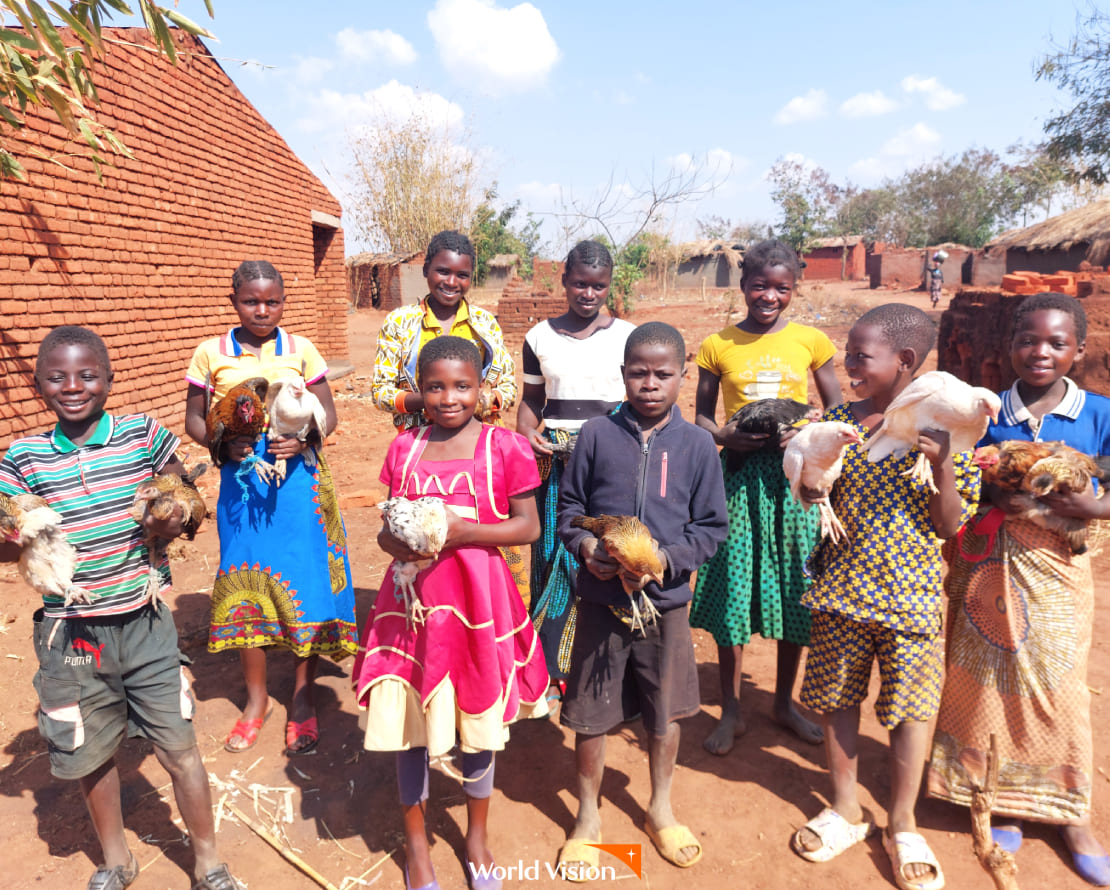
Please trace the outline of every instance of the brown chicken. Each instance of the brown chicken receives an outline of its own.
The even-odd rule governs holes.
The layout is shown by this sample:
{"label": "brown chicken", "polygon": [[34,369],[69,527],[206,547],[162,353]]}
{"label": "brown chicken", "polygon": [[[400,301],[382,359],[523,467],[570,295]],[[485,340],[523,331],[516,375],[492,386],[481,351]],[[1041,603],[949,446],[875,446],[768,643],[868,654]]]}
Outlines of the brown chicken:
{"label": "brown chicken", "polygon": [[[183,477],[173,473],[160,475],[139,484],[130,512],[135,521],[141,524],[147,515],[163,522],[180,515],[184,535],[188,541],[193,539],[207,513],[207,509],[194,481],[207,470],[209,465],[202,463],[197,465]],[[159,567],[164,560],[170,540],[155,536],[146,539],[149,563],[148,592],[152,604],[156,609],[160,604],[159,592],[161,581]]]}
{"label": "brown chicken", "polygon": [[659,613],[648,597],[643,594],[642,588],[650,579],[662,584],[664,568],[658,552],[658,547],[647,527],[637,517],[602,514],[597,517],[577,516],[572,518],[570,525],[588,530],[599,539],[609,555],[620,564],[622,568],[639,576],[639,586],[631,590],[622,577],[622,587],[629,596],[632,610],[632,628],[643,630],[646,615],[646,623],[654,623]]}
{"label": "brown chicken", "polygon": [[89,592],[74,585],[72,580],[77,564],[77,551],[69,542],[62,528],[62,518],[41,498],[28,493],[9,497],[0,494],[0,537],[19,546],[21,550],[18,566],[21,576],[37,592],[44,595],[64,597],[66,607],[75,603],[90,603]]}
{"label": "brown chicken", "polygon": [[266,378],[254,377],[230,389],[227,394],[212,406],[206,417],[206,428],[210,454],[213,462],[218,468],[227,462],[226,445],[236,438],[245,437],[257,442],[265,430],[266,416],[263,401],[269,388]]}
{"label": "brown chicken", "polygon": [[1032,442],[1009,440],[996,445],[983,446],[975,451],[973,462],[982,469],[982,482],[1012,495],[1011,502],[1019,511],[1010,515],[1025,519],[1065,537],[1073,553],[1079,554],[1087,551],[1088,521],[1055,514],[1040,498],[1051,493],[1078,493],[1090,488],[1092,478],[1103,478],[1104,471],[1094,459],[1060,442]]}

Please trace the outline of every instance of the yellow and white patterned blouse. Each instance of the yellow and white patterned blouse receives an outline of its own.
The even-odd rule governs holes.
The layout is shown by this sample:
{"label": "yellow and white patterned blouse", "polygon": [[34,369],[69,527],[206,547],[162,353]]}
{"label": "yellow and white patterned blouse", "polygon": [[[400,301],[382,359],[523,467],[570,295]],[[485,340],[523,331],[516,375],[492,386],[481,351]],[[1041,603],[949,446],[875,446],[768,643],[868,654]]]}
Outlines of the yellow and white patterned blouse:
{"label": "yellow and white patterned blouse", "polygon": [[[848,533],[847,541],[833,545],[826,537],[810,559],[816,582],[802,595],[801,604],[813,610],[837,613],[862,622],[879,624],[904,632],[936,635],[941,627],[942,558],[940,552],[941,542],[935,535],[929,511],[930,490],[924,484],[904,475],[913,465],[919,453],[916,448],[900,459],[891,457],[869,464],[866,453],[853,443],[845,451],[842,474],[831,491],[830,503]],[[980,493],[980,472],[971,461],[972,451],[954,454],[955,481],[962,501],[961,524],[973,516]],[[868,429],[855,422],[849,403],[828,410],[822,420],[848,422],[865,435]]]}

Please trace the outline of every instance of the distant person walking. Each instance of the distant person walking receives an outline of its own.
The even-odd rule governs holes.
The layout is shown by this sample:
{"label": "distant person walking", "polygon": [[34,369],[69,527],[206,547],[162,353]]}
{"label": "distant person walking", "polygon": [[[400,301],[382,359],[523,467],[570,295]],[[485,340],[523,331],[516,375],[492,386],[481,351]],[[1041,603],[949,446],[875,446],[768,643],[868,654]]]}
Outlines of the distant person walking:
{"label": "distant person walking", "polygon": [[929,270],[929,289],[932,306],[935,307],[939,304],[941,297],[943,282],[943,277],[942,264],[947,257],[946,253],[942,251],[938,251],[932,255],[932,266]]}

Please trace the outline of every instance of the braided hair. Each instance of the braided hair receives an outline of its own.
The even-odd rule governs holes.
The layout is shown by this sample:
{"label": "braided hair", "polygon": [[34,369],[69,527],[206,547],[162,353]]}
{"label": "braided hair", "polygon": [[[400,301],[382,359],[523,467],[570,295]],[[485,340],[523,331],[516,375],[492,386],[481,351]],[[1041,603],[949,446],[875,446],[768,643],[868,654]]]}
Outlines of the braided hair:
{"label": "braided hair", "polygon": [[476,265],[476,254],[474,246],[466,235],[454,230],[446,230],[438,233],[432,238],[428,245],[423,266],[423,275],[427,277],[431,262],[437,254],[443,251],[469,256],[471,260],[472,268]]}
{"label": "braided hair", "polygon": [[1043,292],[1028,297],[1020,303],[1014,315],[1011,336],[1015,335],[1020,331],[1028,316],[1034,312],[1046,310],[1060,311],[1071,316],[1074,324],[1077,344],[1083,344],[1087,336],[1087,317],[1083,306],[1078,299],[1064,294],[1053,292]]}
{"label": "braided hair", "polygon": [[107,348],[102,338],[90,329],[72,325],[64,325],[52,329],[41,341],[36,358],[35,377],[39,376],[47,356],[58,347],[71,345],[84,346],[96,357],[97,362],[109,378],[113,375]]}
{"label": "braided hair", "polygon": [[802,266],[797,254],[790,246],[777,239],[770,239],[761,242],[746,250],[742,261],[741,288],[743,288],[751,277],[760,273],[766,268],[780,266],[785,267],[796,281],[800,273]]}
{"label": "braided hair", "polygon": [[257,280],[275,281],[280,287],[284,288],[282,276],[270,262],[263,260],[248,260],[242,262],[233,273],[232,280],[233,292],[238,293],[239,289],[248,281]]}
{"label": "braided hair", "polygon": [[613,270],[613,259],[608,249],[598,241],[592,240],[585,240],[577,243],[567,255],[564,267],[564,274],[569,275],[574,267],[580,266]]}

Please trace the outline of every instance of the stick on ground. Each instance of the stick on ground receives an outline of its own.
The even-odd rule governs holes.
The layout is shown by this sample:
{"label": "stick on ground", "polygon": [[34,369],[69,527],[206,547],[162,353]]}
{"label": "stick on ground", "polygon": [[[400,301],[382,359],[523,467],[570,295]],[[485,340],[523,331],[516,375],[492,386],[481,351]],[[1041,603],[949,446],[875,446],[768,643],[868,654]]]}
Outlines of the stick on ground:
{"label": "stick on ground", "polygon": [[282,857],[294,865],[305,874],[326,890],[340,890],[329,881],[268,830],[252,820],[233,804],[226,803],[228,810],[237,818],[280,853]]}
{"label": "stick on ground", "polygon": [[986,780],[983,786],[973,783],[971,807],[972,833],[974,842],[974,851],[982,866],[990,875],[997,890],[1018,890],[1016,861],[1012,855],[1004,850],[994,842],[991,833],[990,818],[997,793],[998,781],[998,762],[996,738],[992,732],[988,755]]}

